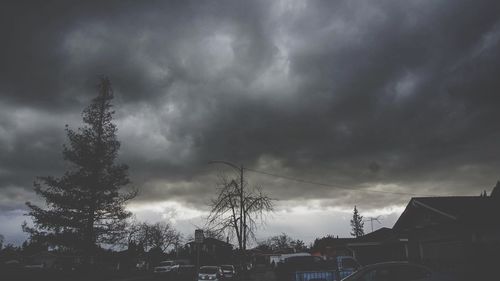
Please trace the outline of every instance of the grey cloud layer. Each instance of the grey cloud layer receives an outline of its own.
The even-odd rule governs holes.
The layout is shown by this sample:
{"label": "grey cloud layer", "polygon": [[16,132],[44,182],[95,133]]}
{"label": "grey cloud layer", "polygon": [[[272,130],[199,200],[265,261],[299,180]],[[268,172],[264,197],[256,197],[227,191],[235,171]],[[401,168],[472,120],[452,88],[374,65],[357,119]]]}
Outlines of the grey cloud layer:
{"label": "grey cloud layer", "polygon": [[[12,187],[29,189],[35,176],[62,173],[61,146],[64,141],[63,127],[66,122],[78,127],[78,114],[95,93],[94,86],[99,75],[108,75],[114,84],[119,135],[122,142],[121,159],[130,166],[133,180],[143,190],[138,200],[178,200],[197,206],[203,205],[213,190],[216,167],[206,167],[207,160],[226,159],[258,169],[349,187],[381,188],[419,194],[474,194],[493,185],[498,176],[500,127],[499,120],[500,5],[495,1],[275,1],[249,1],[89,2],[78,4],[61,1],[12,3],[2,10],[1,28],[5,44],[0,45],[1,64],[0,93],[2,110],[0,124],[0,185],[3,198],[13,198]],[[273,196],[291,200],[329,198],[328,205],[364,205],[376,208],[395,202],[404,204],[408,198],[383,195],[373,196],[252,175],[254,181],[264,184]],[[25,122],[40,124],[34,128],[22,129],[18,112],[33,112]],[[15,207],[2,203],[4,210]]]}

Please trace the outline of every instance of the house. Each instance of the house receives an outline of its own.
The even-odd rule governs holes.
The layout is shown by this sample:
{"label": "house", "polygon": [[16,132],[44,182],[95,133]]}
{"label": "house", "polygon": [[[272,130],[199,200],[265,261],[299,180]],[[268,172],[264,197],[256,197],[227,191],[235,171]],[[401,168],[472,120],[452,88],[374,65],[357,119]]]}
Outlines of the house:
{"label": "house", "polygon": [[315,240],[312,248],[311,253],[314,256],[321,256],[327,258],[331,258],[335,256],[352,256],[353,254],[352,250],[347,245],[350,243],[355,242],[356,238],[342,238],[331,236],[328,236]]}
{"label": "house", "polygon": [[357,238],[347,244],[347,248],[351,250],[354,258],[363,265],[387,261],[404,261],[408,259],[407,239],[403,238],[400,238],[396,232],[389,228],[384,227],[375,231]]}
{"label": "house", "polygon": [[41,251],[34,254],[25,256],[21,259],[26,266],[30,267],[30,266],[43,268],[48,269],[68,270],[72,270],[78,267],[82,264],[82,257],[74,255],[68,255],[60,253],[53,251]]}
{"label": "house", "polygon": [[493,268],[500,258],[500,183],[498,183],[490,197],[474,196],[426,197],[418,197],[412,198],[396,223],[393,228],[400,236],[408,238],[408,260],[426,264],[439,270],[454,271],[485,272]]}
{"label": "house", "polygon": [[43,251],[32,255],[25,258],[25,262],[29,265],[38,265],[42,267],[43,268],[54,268],[55,265],[58,264],[58,259],[59,259],[57,255],[48,251]]}
{"label": "house", "polygon": [[279,253],[278,255],[274,254],[272,250],[268,249],[262,249],[254,248],[246,251],[246,255],[250,257],[250,262],[255,265],[258,264],[266,265],[271,264],[271,257],[274,256],[278,256],[279,258]]}
{"label": "house", "polygon": [[226,242],[213,238],[205,238],[203,242],[199,244],[193,241],[187,243],[186,247],[188,250],[189,256],[192,262],[196,264],[198,257],[198,249],[199,251],[199,260],[201,265],[211,265],[228,264],[232,264],[233,253],[232,249],[232,245]]}
{"label": "house", "polygon": [[0,250],[0,267],[4,265],[9,265],[14,266],[18,265],[23,261],[23,257],[19,252],[17,249],[12,246],[8,246]]}

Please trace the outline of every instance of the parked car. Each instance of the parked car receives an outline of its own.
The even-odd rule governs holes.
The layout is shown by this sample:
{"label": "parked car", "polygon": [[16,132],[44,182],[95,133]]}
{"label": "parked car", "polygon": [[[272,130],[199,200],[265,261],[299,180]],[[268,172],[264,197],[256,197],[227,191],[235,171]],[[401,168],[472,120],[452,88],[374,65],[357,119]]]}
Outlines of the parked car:
{"label": "parked car", "polygon": [[317,256],[294,256],[285,259],[284,262],[278,263],[278,267],[276,269],[276,274],[279,281],[307,281],[314,280],[337,281],[351,274],[360,267],[359,263],[352,257],[348,256],[338,256],[334,259],[327,260]]}
{"label": "parked car", "polygon": [[20,266],[20,262],[17,260],[14,259],[10,260],[6,260],[8,261],[4,262],[4,265],[9,266],[18,267]]}
{"label": "parked car", "polygon": [[154,267],[154,268],[153,272],[159,274],[163,273],[167,273],[170,272],[173,266],[177,264],[175,262],[170,260],[171,261],[163,261],[158,264],[158,266]]}
{"label": "parked car", "polygon": [[196,269],[194,265],[174,265],[171,269],[170,273],[171,273],[172,280],[179,281],[192,281],[196,279]]}
{"label": "parked car", "polygon": [[44,269],[45,267],[46,266],[42,263],[35,263],[31,264],[28,264],[23,267],[26,269]]}
{"label": "parked car", "polygon": [[222,265],[220,266],[223,272],[225,278],[235,278],[236,276],[236,271],[234,266],[232,265]]}
{"label": "parked car", "polygon": [[199,268],[198,277],[198,281],[204,281],[208,280],[213,281],[220,281],[225,279],[224,276],[222,269],[218,266],[203,266]]}
{"label": "parked car", "polygon": [[443,276],[439,276],[429,268],[421,265],[405,262],[385,262],[365,266],[351,275],[341,280],[344,281],[384,281],[388,280],[407,281],[419,281],[446,280]]}

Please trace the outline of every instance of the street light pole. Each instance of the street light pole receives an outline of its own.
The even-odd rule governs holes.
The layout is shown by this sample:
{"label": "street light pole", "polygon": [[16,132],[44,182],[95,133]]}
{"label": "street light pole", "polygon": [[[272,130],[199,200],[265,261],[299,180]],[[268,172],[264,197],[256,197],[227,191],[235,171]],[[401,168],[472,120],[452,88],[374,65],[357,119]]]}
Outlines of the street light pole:
{"label": "street light pole", "polygon": [[240,216],[242,219],[242,225],[240,226],[240,230],[242,233],[241,238],[242,236],[242,243],[243,253],[245,253],[246,249],[246,213],[244,210],[244,194],[243,165],[241,165],[240,170]]}
{"label": "street light pole", "polygon": [[222,160],[214,160],[207,163],[214,164],[218,163],[220,164],[224,164],[231,167],[239,173],[240,179],[239,187],[240,207],[239,232],[240,242],[239,240],[240,245],[240,249],[242,252],[243,257],[246,257],[246,227],[246,213],[244,209],[244,169],[243,164],[239,166],[231,162]]}
{"label": "street light pole", "polygon": [[212,160],[207,163],[209,164],[216,164],[218,163],[227,165],[233,168],[238,171],[239,171],[240,168],[241,167],[231,162],[223,160]]}
{"label": "street light pole", "polygon": [[240,180],[239,185],[240,209],[239,232],[240,240],[241,238],[240,245],[240,249],[244,252],[246,249],[246,214],[244,211],[244,169],[243,165],[238,166],[238,165],[228,161],[222,160],[214,160],[207,162],[210,164],[223,164],[229,166],[235,170],[239,173]]}

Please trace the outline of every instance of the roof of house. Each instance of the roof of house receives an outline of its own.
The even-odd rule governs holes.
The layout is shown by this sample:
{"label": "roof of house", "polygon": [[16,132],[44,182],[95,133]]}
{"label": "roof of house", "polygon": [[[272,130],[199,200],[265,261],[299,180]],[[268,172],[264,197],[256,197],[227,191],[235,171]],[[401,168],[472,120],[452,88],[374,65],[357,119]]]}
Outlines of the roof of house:
{"label": "roof of house", "polygon": [[412,198],[394,226],[394,229],[399,229],[411,216],[410,214],[415,212],[418,210],[427,210],[435,213],[453,222],[471,225],[481,225],[498,224],[500,221],[500,217],[492,214],[498,214],[500,210],[500,205],[497,198],[476,196],[452,196],[448,197],[418,197]]}
{"label": "roof of house", "polygon": [[381,228],[357,238],[356,241],[359,242],[377,242],[384,241],[394,236],[394,231],[390,228],[383,227]]}
{"label": "roof of house", "polygon": [[348,246],[355,246],[372,245],[385,243],[389,243],[398,242],[399,238],[397,234],[390,228],[383,227],[379,229],[367,234],[360,237],[354,239],[352,242],[348,243]]}
{"label": "roof of house", "polygon": [[57,257],[57,254],[52,252],[46,251],[41,251],[39,252],[31,255],[29,256],[33,258],[37,257],[35,258],[40,258],[44,257],[53,258]]}
{"label": "roof of house", "polygon": [[347,246],[347,244],[354,242],[357,238],[337,238],[332,236],[329,236],[321,238],[315,240],[313,250],[321,250],[333,247],[334,248],[339,248]]}
{"label": "roof of house", "polygon": [[500,180],[499,182],[498,180],[496,185],[493,189],[490,195],[493,198],[500,198]]}
{"label": "roof of house", "polygon": [[[208,237],[203,240],[203,244],[207,244],[216,245],[223,247],[232,247],[232,245],[228,243],[214,238]],[[196,244],[195,241],[191,241],[186,244]]]}

